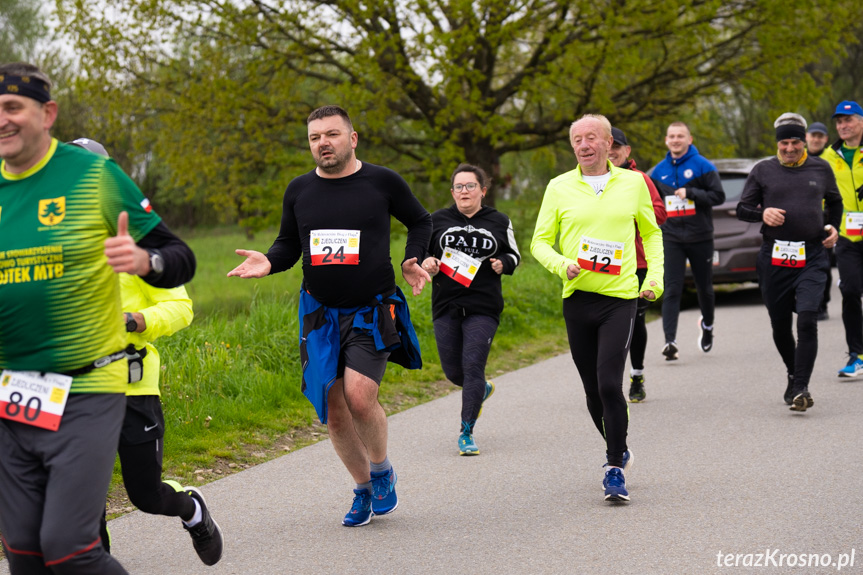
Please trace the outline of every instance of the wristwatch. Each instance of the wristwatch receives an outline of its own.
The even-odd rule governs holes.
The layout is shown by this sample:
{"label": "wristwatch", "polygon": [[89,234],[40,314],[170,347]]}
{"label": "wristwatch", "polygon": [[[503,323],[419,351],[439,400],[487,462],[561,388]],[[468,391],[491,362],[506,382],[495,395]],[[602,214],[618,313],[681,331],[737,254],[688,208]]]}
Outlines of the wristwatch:
{"label": "wristwatch", "polygon": [[161,255],[158,251],[154,250],[148,250],[149,255],[150,269],[151,267],[150,273],[158,275],[164,273],[164,261]]}
{"label": "wristwatch", "polygon": [[126,312],[124,314],[126,322],[126,332],[133,332],[137,331],[138,325],[132,313]]}

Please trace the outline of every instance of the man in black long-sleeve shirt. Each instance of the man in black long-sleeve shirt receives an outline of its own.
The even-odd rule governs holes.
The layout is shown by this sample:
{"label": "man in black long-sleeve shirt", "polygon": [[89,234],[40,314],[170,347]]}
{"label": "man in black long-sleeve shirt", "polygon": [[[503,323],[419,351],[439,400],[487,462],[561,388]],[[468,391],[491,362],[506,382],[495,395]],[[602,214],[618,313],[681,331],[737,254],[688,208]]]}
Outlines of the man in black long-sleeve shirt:
{"label": "man in black long-sleeve shirt", "polygon": [[416,369],[422,365],[404,297],[396,285],[390,257],[390,216],[394,216],[409,229],[401,273],[418,296],[430,277],[420,266],[431,235],[432,219],[399,175],[388,169],[359,161],[354,154],[358,139],[346,111],[336,106],[326,106],[313,111],[307,122],[310,148],[318,168],[291,181],[285,193],[280,233],[267,254],[245,250],[235,250],[247,259],[227,275],[247,278],[264,276],[291,268],[302,255],[303,279],[300,302],[300,332],[303,367],[303,391],[315,407],[322,422],[327,424],[334,448],[357,484],[352,507],[342,522],[347,526],[367,525],[372,516],[391,513],[399,503],[394,489],[397,477],[387,455],[387,419],[378,399],[378,390],[388,359]]}
{"label": "man in black long-sleeve shirt", "polygon": [[[817,316],[829,269],[827,249],[835,246],[842,214],[842,201],[830,166],[823,160],[807,155],[805,147],[806,121],[797,114],[784,114],[775,122],[778,156],[758,163],[748,175],[737,211],[738,219],[753,222],[762,221],[763,244],[757,260],[759,283],[770,316],[774,341],[788,372],[784,399],[793,411],[805,411],[814,404],[808,386],[817,353]],[[795,345],[792,324],[794,310],[798,313],[797,326],[798,341]],[[822,202],[826,204],[829,225],[823,226]]]}

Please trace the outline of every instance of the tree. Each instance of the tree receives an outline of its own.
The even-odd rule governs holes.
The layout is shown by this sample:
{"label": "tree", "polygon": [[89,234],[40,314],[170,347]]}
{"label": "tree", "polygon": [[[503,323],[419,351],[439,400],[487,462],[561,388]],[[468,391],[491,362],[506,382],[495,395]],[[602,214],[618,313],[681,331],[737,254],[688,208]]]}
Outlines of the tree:
{"label": "tree", "polygon": [[31,60],[34,56],[40,41],[44,38],[47,28],[40,13],[42,6],[41,2],[30,0],[0,0],[0,53],[2,62],[24,61]]}
{"label": "tree", "polygon": [[[407,174],[442,182],[459,160],[478,164],[496,177],[502,156],[568,141],[567,126],[583,113],[597,112],[640,133],[730,86],[745,86],[754,92],[770,90],[779,102],[812,102],[814,83],[794,81],[802,65],[833,49],[837,38],[847,38],[853,6],[849,0],[829,0],[827,4],[790,6],[783,0],[575,0],[186,0],[118,0],[115,4],[124,17],[106,21],[100,0],[57,0],[64,28],[88,49],[81,63],[93,78],[107,78],[117,85],[144,87],[179,102],[191,92],[215,92],[227,84],[237,90],[230,95],[235,110],[279,114],[281,121],[296,122],[321,103],[344,103],[365,135],[381,147],[378,155],[403,162]],[[256,152],[261,165],[273,166],[267,141]],[[217,131],[238,119],[224,116],[208,127]],[[188,50],[177,51],[180,39]],[[283,105],[299,107],[286,113]]]}

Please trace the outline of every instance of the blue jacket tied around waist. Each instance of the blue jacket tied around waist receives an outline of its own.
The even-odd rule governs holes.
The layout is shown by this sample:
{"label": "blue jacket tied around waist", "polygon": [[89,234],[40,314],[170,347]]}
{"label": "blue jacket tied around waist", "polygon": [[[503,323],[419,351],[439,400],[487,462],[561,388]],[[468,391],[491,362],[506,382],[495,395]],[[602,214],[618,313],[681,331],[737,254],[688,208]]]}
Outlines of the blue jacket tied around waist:
{"label": "blue jacket tied around waist", "polygon": [[422,367],[419,343],[410,319],[410,314],[403,292],[396,286],[395,292],[387,296],[377,295],[371,303],[365,306],[349,308],[330,308],[323,305],[304,289],[300,293],[299,311],[300,351],[302,367],[302,392],[313,405],[321,422],[326,425],[328,412],[327,395],[337,376],[340,348],[339,316],[354,314],[353,329],[374,337],[376,350],[391,352],[388,360],[409,369],[418,369]]}

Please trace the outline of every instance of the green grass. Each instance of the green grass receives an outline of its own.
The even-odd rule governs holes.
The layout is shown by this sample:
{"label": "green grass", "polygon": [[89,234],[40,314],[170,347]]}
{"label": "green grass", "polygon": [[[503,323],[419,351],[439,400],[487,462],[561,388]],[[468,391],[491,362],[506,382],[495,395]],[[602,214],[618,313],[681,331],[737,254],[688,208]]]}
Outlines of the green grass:
{"label": "green grass", "polygon": [[[195,306],[196,318],[190,327],[157,342],[163,360],[161,386],[166,423],[165,476],[185,484],[201,484],[327,437],[325,427],[319,424],[314,409],[300,392],[300,369],[297,336],[297,295],[301,278],[300,266],[279,275],[253,280],[226,277],[226,273],[243,260],[233,252],[238,247],[266,251],[277,232],[271,229],[250,240],[239,230],[220,229],[182,234],[198,256],[198,270],[195,278],[187,287]],[[488,363],[487,374],[490,378],[568,350],[561,312],[560,281],[538,265],[528,253],[530,230],[518,230],[523,260],[514,276],[503,278],[506,305]],[[437,355],[431,316],[431,286],[418,297],[408,296],[412,317],[421,346],[424,364],[423,370],[407,370],[390,363],[382,386],[381,401],[389,415],[458,389],[445,381]],[[112,513],[128,510],[117,465],[111,495]],[[398,262],[404,249],[403,229],[393,228],[392,257]],[[404,292],[410,293],[399,273],[395,274]]]}

